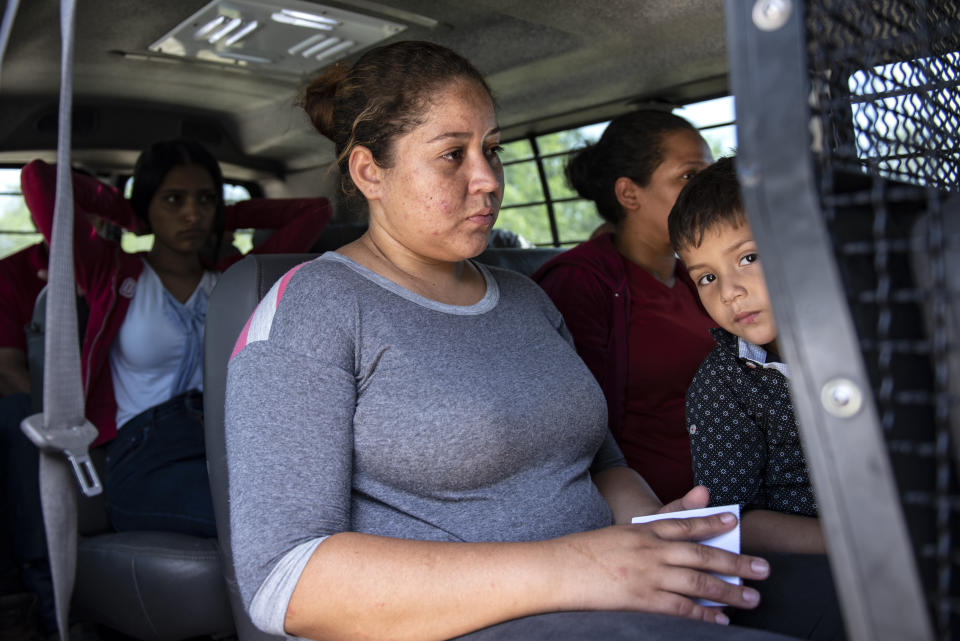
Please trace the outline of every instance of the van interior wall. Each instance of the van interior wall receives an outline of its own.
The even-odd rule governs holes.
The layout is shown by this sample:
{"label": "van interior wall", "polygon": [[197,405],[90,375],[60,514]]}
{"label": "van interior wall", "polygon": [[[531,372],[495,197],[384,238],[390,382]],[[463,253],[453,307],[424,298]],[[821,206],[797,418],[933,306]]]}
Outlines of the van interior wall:
{"label": "van interior wall", "polygon": [[260,181],[265,197],[276,198],[327,197],[334,206],[333,221],[340,221],[344,213],[339,205],[339,174],[334,163],[320,165],[299,171],[288,172],[283,179],[277,178],[270,178]]}

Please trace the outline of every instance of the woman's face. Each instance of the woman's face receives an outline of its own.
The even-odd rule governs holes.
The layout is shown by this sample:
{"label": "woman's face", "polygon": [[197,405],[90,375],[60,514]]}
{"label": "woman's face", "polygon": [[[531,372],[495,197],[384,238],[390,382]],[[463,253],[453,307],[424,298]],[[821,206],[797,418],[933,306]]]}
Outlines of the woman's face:
{"label": "woman's face", "polygon": [[370,202],[371,226],[378,225],[393,239],[415,255],[431,261],[453,262],[476,256],[484,250],[499,211],[504,189],[503,169],[499,157],[499,129],[491,99],[482,87],[470,80],[460,80],[433,95],[422,125],[394,140],[391,168],[380,170],[381,182]]}
{"label": "woman's face", "polygon": [[649,183],[640,189],[640,213],[646,223],[648,228],[662,244],[669,245],[669,236],[667,222],[669,214],[680,192],[690,178],[713,162],[711,151],[705,141],[697,132],[684,129],[666,133],[661,137],[662,160],[652,174]]}
{"label": "woman's face", "polygon": [[155,236],[155,249],[159,243],[162,248],[178,254],[190,255],[195,254],[203,247],[212,230],[217,204],[217,194],[213,180],[207,170],[198,165],[182,165],[171,168],[150,201],[148,216],[151,229]]}

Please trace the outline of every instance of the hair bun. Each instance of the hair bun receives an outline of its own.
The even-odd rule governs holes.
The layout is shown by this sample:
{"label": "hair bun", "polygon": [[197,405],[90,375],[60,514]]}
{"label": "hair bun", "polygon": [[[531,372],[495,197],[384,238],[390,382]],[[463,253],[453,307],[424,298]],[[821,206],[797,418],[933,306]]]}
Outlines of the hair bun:
{"label": "hair bun", "polygon": [[314,79],[305,89],[302,101],[302,105],[316,130],[324,136],[336,142],[338,133],[334,120],[334,107],[337,94],[348,74],[349,70],[345,64],[338,62],[329,69]]}
{"label": "hair bun", "polygon": [[582,148],[573,155],[567,164],[565,171],[569,185],[582,197],[589,200],[596,200],[598,196],[597,192],[599,187],[595,169],[598,159],[598,150],[596,144],[591,144]]}
{"label": "hair bun", "polygon": [[459,54],[438,44],[420,41],[400,41],[370,49],[351,65],[339,63],[324,71],[304,88],[300,102],[316,130],[334,143],[336,160],[344,192],[351,195],[355,190],[349,171],[349,158],[354,149],[362,145],[380,166],[390,166],[394,140],[422,124],[433,94],[463,80],[475,81],[494,102],[489,88],[477,69]]}

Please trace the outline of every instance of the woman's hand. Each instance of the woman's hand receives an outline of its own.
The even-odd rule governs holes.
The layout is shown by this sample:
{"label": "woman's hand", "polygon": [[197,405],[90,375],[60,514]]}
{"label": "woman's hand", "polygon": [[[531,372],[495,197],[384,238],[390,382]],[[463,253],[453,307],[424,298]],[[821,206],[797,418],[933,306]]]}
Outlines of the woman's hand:
{"label": "woman's hand", "polygon": [[695,603],[697,597],[744,608],[756,607],[760,596],[754,589],[731,585],[709,573],[732,575],[754,580],[766,578],[770,570],[765,560],[735,554],[695,543],[733,529],[737,521],[730,514],[688,519],[666,519],[647,524],[613,526],[544,541],[505,543],[451,543],[407,540],[348,532],[334,534],[318,546],[300,577],[286,611],[285,629],[288,634],[320,639],[390,638],[423,641],[446,639],[499,622],[545,612],[584,610],[633,610],[668,614],[726,624],[728,618],[718,609]]}
{"label": "woman's hand", "polygon": [[661,507],[656,513],[662,514],[671,512],[704,508],[708,506],[709,502],[709,491],[704,485],[698,485],[693,488],[682,497],[671,502]]}
{"label": "woman's hand", "polygon": [[[727,618],[720,610],[695,603],[695,597],[749,609],[756,607],[760,599],[759,593],[751,588],[729,584],[711,573],[756,580],[765,579],[769,573],[769,565],[761,558],[735,554],[696,543],[731,530],[736,524],[736,518],[731,513],[685,519],[666,519],[646,524],[614,526],[600,530],[570,535],[555,541],[561,548],[566,571],[564,590],[575,597],[569,609],[638,610],[668,614],[726,624]],[[667,506],[699,503],[701,497],[696,487],[693,492]]]}

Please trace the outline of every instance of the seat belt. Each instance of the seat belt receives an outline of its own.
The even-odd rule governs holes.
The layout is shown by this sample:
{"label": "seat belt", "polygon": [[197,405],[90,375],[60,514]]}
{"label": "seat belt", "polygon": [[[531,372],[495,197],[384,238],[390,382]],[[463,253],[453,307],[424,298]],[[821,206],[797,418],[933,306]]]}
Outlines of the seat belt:
{"label": "seat belt", "polygon": [[[75,576],[77,533],[77,498],[71,480],[71,469],[86,497],[98,494],[103,490],[89,457],[88,448],[97,436],[97,429],[85,419],[77,325],[73,254],[73,197],[70,155],[71,139],[72,74],[74,42],[75,0],[61,0],[61,88],[58,122],[57,180],[54,219],[49,255],[44,366],[43,412],[29,417],[22,422],[21,429],[39,449],[39,474],[41,501],[53,588],[58,629],[61,641],[69,641],[69,609]],[[0,33],[0,56],[4,53],[18,2],[8,3]]]}

